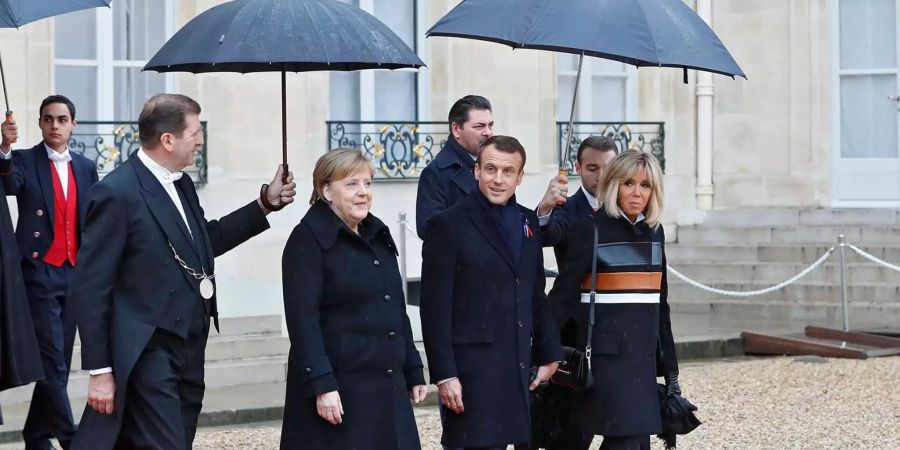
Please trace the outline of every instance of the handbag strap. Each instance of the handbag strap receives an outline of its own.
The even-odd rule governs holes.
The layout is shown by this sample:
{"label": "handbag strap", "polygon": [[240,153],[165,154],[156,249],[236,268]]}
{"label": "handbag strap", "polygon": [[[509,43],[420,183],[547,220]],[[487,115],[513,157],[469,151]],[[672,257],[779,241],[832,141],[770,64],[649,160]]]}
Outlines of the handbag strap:
{"label": "handbag strap", "polygon": [[595,320],[595,304],[597,277],[597,265],[598,227],[594,222],[592,254],[592,269],[591,273],[592,283],[591,291],[589,296],[590,300],[589,315],[589,323],[587,333],[587,341],[585,351],[585,355],[587,362],[589,371],[591,367],[592,337]]}

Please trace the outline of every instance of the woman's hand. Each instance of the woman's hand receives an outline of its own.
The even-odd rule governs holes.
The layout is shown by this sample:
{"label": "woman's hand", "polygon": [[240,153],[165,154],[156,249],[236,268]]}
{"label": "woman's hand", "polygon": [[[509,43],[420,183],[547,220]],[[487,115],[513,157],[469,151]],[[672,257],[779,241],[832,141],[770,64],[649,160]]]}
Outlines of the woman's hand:
{"label": "woman's hand", "polygon": [[342,423],[342,416],[344,413],[340,397],[338,391],[333,391],[322,394],[316,396],[316,405],[319,416],[333,425],[337,425]]}
{"label": "woman's hand", "polygon": [[420,403],[425,400],[427,393],[427,387],[424,385],[417,385],[412,387],[411,391],[409,391],[409,398],[415,402],[416,404]]}

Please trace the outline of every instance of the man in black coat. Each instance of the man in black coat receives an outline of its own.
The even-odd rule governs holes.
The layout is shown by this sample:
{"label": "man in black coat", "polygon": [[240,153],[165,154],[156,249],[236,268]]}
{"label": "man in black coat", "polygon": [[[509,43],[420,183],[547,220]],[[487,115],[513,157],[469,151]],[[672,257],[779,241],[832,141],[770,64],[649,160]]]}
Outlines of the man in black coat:
{"label": "man in black coat", "polygon": [[[484,143],[475,166],[478,188],[459,203],[434,217],[423,247],[421,310],[422,328],[431,381],[438,385],[440,400],[445,407],[442,444],[450,447],[504,449],[508,444],[527,445],[531,437],[529,392],[555,373],[561,354],[559,339],[544,292],[545,283],[537,219],[534,213],[516,203],[514,194],[524,175],[525,151],[515,138],[494,135]],[[539,366],[534,379],[529,379],[532,365]]]}
{"label": "man in black coat", "polygon": [[437,156],[423,171],[419,179],[416,208],[416,223],[418,236],[424,240],[428,228],[428,224],[434,215],[454,205],[467,196],[476,186],[473,170],[478,149],[485,140],[493,135],[493,121],[491,105],[486,98],[475,95],[467,95],[454,103],[450,110],[448,118],[451,135]]}
{"label": "man in black coat", "polygon": [[192,181],[180,171],[194,162],[197,148],[203,145],[204,131],[199,122],[200,105],[183,95],[159,94],[146,101],[138,123],[143,147],[92,188],[80,260],[71,297],[77,307],[84,369],[90,370],[87,405],[72,448],[96,450],[127,448],[178,450],[191,448],[204,394],[204,358],[211,317],[218,330],[213,259],[268,228],[266,214],[292,201],[295,193],[291,175],[282,183],[281,167],[270,185],[263,185],[259,198],[217,221],[207,221]]}
{"label": "man in black coat", "polygon": [[44,99],[40,107],[39,125],[43,140],[30,149],[11,152],[7,143],[17,137],[17,126],[6,122],[3,127],[4,144],[0,144],[0,173],[7,195],[16,195],[18,208],[17,241],[22,257],[21,265],[45,377],[36,383],[22,434],[27,450],[45,450],[51,448],[50,439],[55,437],[64,449],[68,449],[76,430],[67,391],[67,385],[76,329],[73,311],[68,302],[69,288],[76,263],[89,188],[99,180],[95,163],[69,149],[68,142],[75,125],[75,107],[69,99],[59,94]]}
{"label": "man in black coat", "polygon": [[[581,142],[577,151],[575,169],[581,179],[581,185],[577,192],[567,198],[568,180],[564,174],[554,177],[536,211],[540,222],[543,247],[553,246],[557,264],[565,259],[565,239],[572,226],[579,220],[592,217],[599,203],[595,196],[605,167],[617,154],[616,143],[606,136],[590,136]],[[567,388],[550,384],[543,392],[535,419],[535,427],[543,436],[536,436],[533,448],[539,443],[548,450],[588,450],[593,439],[593,434],[579,431],[569,420],[573,393]],[[553,305],[563,345],[575,346],[578,341],[578,335],[587,331],[578,329],[572,311],[559,305]]]}

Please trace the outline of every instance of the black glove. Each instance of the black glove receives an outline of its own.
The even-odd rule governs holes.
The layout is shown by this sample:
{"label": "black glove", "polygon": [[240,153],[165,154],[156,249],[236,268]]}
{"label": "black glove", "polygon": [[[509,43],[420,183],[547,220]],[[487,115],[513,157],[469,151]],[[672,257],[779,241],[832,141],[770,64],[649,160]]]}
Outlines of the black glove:
{"label": "black glove", "polygon": [[667,390],[667,396],[681,395],[681,390],[678,379],[678,374],[669,374],[664,377]]}

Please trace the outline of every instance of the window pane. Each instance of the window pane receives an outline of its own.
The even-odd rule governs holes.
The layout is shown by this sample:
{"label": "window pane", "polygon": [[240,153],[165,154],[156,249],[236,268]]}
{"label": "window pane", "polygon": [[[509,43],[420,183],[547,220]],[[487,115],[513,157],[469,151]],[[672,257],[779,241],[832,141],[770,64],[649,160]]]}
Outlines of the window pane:
{"label": "window pane", "polygon": [[63,15],[55,18],[54,23],[55,29],[54,38],[55,58],[60,59],[96,59],[96,10],[89,9]]}
{"label": "window pane", "polygon": [[416,104],[415,87],[415,72],[395,72],[379,71],[374,74],[375,80],[375,103],[377,119],[384,120],[416,121],[415,108]]}
{"label": "window pane", "polygon": [[578,55],[563,53],[559,53],[556,55],[557,67],[558,72],[569,72],[576,73],[578,68]]}
{"label": "window pane", "polygon": [[896,75],[875,75],[871,76],[842,76],[841,81],[841,155],[846,158],[897,158],[898,145],[897,112],[895,103],[887,100],[887,95],[894,95],[896,88]]}
{"label": "window pane", "polygon": [[896,67],[896,0],[870,0],[866,1],[850,0],[840,0],[840,60],[842,69],[883,69]]}
{"label": "window pane", "polygon": [[113,26],[114,60],[136,60],[141,61],[150,59],[165,41],[165,32],[166,14],[163,0],[117,0],[112,3],[113,17]]}
{"label": "window pane", "polygon": [[68,97],[74,104],[76,108],[76,120],[95,121],[102,118],[97,118],[97,67],[73,66],[56,65],[55,78],[56,93]]}
{"label": "window pane", "polygon": [[359,74],[354,72],[330,72],[330,120],[337,120],[356,121],[360,120],[359,89]]}
{"label": "window pane", "polygon": [[625,64],[620,62],[599,58],[590,58],[590,71],[595,74],[606,73],[604,74],[612,73],[616,74],[625,72],[626,68]]}
{"label": "window pane", "polygon": [[[574,92],[575,80],[575,75],[558,75],[557,98],[557,113],[558,121],[568,121],[570,116]],[[581,117],[576,107],[576,112],[575,117],[577,121],[588,120]]]}
{"label": "window pane", "polygon": [[415,21],[413,3],[414,0],[374,0],[374,15],[391,29],[395,33],[408,45],[413,49],[414,39],[414,29]]}
{"label": "window pane", "polygon": [[136,121],[146,99],[155,94],[165,92],[165,75],[154,72],[141,72],[139,68],[127,68],[119,67],[114,69],[114,90],[116,94],[114,108],[114,120],[121,121]]}
{"label": "window pane", "polygon": [[595,121],[624,121],[626,118],[626,86],[625,84],[626,78],[619,77],[592,76],[592,117],[588,120]]}

